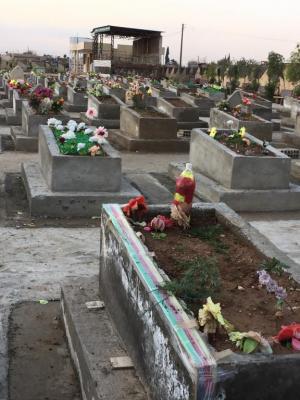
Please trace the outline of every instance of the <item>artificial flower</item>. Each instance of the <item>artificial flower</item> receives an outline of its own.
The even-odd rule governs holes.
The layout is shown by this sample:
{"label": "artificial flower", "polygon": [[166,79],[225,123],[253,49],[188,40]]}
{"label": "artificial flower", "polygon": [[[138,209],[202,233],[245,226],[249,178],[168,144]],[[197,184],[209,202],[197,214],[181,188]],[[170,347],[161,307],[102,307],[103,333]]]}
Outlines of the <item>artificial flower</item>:
{"label": "artificial flower", "polygon": [[71,131],[75,132],[77,128],[77,122],[73,120],[69,120],[67,124],[67,128]]}
{"label": "artificial flower", "polygon": [[98,153],[100,149],[99,146],[95,145],[89,148],[89,152],[91,153],[91,156],[96,156]]}
{"label": "artificial flower", "polygon": [[86,128],[84,132],[84,134],[88,135],[94,132],[93,131],[91,128]]}
{"label": "artificial flower", "polygon": [[84,143],[78,143],[77,146],[77,151],[78,153],[81,149],[85,148],[86,144]]}
{"label": "artificial flower", "polygon": [[217,324],[221,325],[227,332],[233,331],[233,326],[224,318],[221,312],[221,308],[220,303],[214,303],[210,297],[208,296],[207,301],[199,311],[198,315],[198,319],[200,326],[204,327],[204,332],[209,333],[215,333],[217,328]]}
{"label": "artificial flower", "polygon": [[239,132],[241,137],[243,137],[241,138],[245,137],[246,133],[246,128],[245,127],[241,127]]}
{"label": "artificial flower", "polygon": [[82,122],[78,124],[77,127],[77,131],[78,131],[82,130],[86,128],[86,124],[83,122]]}
{"label": "artificial flower", "polygon": [[138,197],[131,199],[128,204],[127,204],[122,207],[122,211],[124,212],[127,217],[131,217],[136,214],[138,218],[142,217],[143,214],[147,211],[148,207],[145,200],[144,196],[138,196]]}
{"label": "artificial flower", "polygon": [[61,124],[62,122],[55,118],[51,118],[47,120],[47,125],[50,126],[56,126]]}
{"label": "artificial flower", "polygon": [[62,137],[67,140],[74,139],[76,138],[76,133],[75,135],[74,131],[70,130],[69,131],[61,135],[61,137]]}
{"label": "artificial flower", "polygon": [[212,128],[211,129],[209,135],[210,137],[214,138],[215,137],[217,133],[217,129],[214,127]]}
{"label": "artificial flower", "polygon": [[103,127],[99,127],[95,130],[94,134],[98,136],[105,137],[109,136],[108,135],[108,132],[106,128],[102,126]]}
{"label": "artificial flower", "polygon": [[277,335],[274,339],[278,342],[280,343],[285,342],[290,342],[292,346],[293,350],[300,351],[300,324],[294,323],[287,326],[283,326]]}
{"label": "artificial flower", "polygon": [[86,111],[86,116],[89,118],[94,119],[92,118],[96,117],[97,113],[96,109],[91,107]]}
{"label": "artificial flower", "polygon": [[64,130],[64,126],[62,125],[56,125],[55,127],[56,129],[61,131]]}

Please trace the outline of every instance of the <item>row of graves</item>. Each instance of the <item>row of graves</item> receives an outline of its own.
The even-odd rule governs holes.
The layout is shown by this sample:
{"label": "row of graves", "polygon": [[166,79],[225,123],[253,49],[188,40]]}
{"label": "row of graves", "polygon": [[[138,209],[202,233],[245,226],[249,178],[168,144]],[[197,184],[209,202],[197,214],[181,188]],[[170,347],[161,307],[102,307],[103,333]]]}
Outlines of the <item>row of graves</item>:
{"label": "row of graves", "polygon": [[[288,115],[287,106],[274,110],[271,103],[260,97],[239,91],[226,100],[221,88],[177,85],[164,81],[151,81],[142,77],[99,77],[55,79],[43,86],[24,80],[1,78],[4,99],[2,105],[19,95],[21,99],[19,127],[12,126],[12,137],[17,150],[29,150],[16,139],[21,136],[35,143],[30,149],[39,153],[39,161],[23,163],[22,172],[32,216],[64,217],[95,216],[101,212],[100,261],[98,295],[94,315],[87,317],[72,298],[82,298],[82,281],[76,288],[62,288],[62,312],[72,356],[80,378],[84,399],[102,399],[107,363],[96,356],[103,340],[97,333],[102,313],[108,311],[116,329],[125,344],[128,357],[122,358],[120,367],[113,370],[115,380],[128,379],[128,371],[133,365],[150,398],[156,400],[271,399],[295,399],[300,389],[298,374],[300,363],[300,275],[299,266],[241,218],[235,211],[292,211],[300,209],[300,186],[291,182],[291,157],[274,137],[280,115]],[[157,206],[148,205],[143,195],[129,183],[122,173],[122,158],[115,146],[131,151],[157,152],[190,152],[189,164],[169,164],[169,174],[174,180],[175,193],[173,203]],[[110,386],[107,398],[123,398],[123,392],[113,396],[114,384]],[[128,398],[141,400],[148,398],[133,390]],[[85,327],[93,320],[91,330]]]}

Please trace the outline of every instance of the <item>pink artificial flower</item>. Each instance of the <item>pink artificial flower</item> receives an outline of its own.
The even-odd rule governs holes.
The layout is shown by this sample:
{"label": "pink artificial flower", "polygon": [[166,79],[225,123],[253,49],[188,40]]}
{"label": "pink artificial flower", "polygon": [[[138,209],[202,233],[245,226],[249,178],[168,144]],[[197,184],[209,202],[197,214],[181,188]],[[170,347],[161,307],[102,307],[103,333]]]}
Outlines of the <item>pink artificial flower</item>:
{"label": "pink artificial flower", "polygon": [[86,113],[86,115],[88,118],[92,118],[96,117],[96,113],[97,113],[95,109],[96,108],[91,108],[93,107],[89,108],[88,109]]}
{"label": "pink artificial flower", "polygon": [[88,151],[91,153],[91,156],[96,156],[99,151],[100,147],[99,149],[99,146],[95,145],[91,147],[90,147]]}
{"label": "pink artificial flower", "polygon": [[108,136],[108,132],[106,128],[102,126],[103,127],[98,127],[94,133],[96,136],[100,136],[104,138],[106,138]]}

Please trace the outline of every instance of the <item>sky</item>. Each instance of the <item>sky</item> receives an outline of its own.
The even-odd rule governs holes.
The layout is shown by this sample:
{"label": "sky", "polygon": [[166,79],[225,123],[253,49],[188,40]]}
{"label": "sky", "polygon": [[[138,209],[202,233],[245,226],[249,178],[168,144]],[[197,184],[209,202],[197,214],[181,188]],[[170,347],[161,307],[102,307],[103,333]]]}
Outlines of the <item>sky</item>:
{"label": "sky", "polygon": [[40,54],[49,54],[58,55],[69,54],[69,36],[90,37],[90,31],[95,27],[105,25],[114,25],[159,30],[163,31],[163,47],[170,47],[170,58],[179,59],[181,24],[185,24],[183,46],[183,63],[191,60],[210,61],[217,60],[229,54],[234,60],[242,57],[265,60],[271,50],[278,52],[287,58],[300,40],[300,0],[224,0],[86,0],[0,0],[1,19],[0,26],[0,52],[33,50]]}

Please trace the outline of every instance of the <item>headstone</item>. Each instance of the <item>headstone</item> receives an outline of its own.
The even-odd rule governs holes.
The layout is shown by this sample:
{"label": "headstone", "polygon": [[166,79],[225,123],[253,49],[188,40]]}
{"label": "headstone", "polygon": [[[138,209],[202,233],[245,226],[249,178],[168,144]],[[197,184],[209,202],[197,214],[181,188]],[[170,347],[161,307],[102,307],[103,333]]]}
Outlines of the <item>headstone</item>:
{"label": "headstone", "polygon": [[233,94],[228,97],[228,102],[231,108],[233,108],[237,106],[238,105],[242,104],[242,100],[243,98],[242,94],[240,90],[236,90]]}
{"label": "headstone", "polygon": [[10,74],[10,79],[15,79],[15,80],[19,79],[23,79],[24,81],[24,73],[23,69],[19,66],[18,65],[11,70],[9,76]]}

